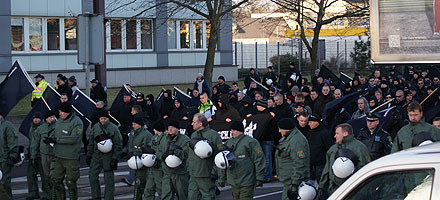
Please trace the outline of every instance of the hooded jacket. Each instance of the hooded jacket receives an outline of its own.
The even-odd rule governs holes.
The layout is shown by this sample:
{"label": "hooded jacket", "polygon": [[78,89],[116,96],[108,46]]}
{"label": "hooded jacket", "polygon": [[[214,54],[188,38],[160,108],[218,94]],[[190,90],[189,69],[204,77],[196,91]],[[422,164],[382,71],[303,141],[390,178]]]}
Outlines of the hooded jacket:
{"label": "hooded jacket", "polygon": [[168,95],[168,97],[163,96],[163,101],[160,106],[160,111],[161,117],[166,116],[170,116],[172,111],[174,107],[174,104],[171,92],[171,90],[167,90],[165,91]]}
{"label": "hooded jacket", "polygon": [[239,120],[241,119],[240,115],[236,109],[231,106],[229,102],[229,98],[228,94],[222,94],[219,100],[220,104],[221,102],[221,106],[222,107],[218,106],[218,109],[213,117],[213,119],[223,121],[228,118],[232,120]]}
{"label": "hooded jacket", "polygon": [[354,114],[353,112],[352,119],[358,119],[362,116],[367,114],[370,110],[368,101],[363,97],[359,98],[362,99],[364,102],[364,110],[362,111],[361,112],[358,108],[357,110]]}

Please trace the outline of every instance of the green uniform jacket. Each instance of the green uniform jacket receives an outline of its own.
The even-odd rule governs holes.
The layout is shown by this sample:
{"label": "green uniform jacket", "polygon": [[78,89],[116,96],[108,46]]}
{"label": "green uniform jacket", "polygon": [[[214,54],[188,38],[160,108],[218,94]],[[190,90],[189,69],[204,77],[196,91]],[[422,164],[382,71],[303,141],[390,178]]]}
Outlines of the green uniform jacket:
{"label": "green uniform jacket", "polygon": [[[172,138],[169,134],[162,134],[164,135],[163,139],[160,144],[159,147],[160,154],[168,151],[170,144],[174,143],[176,145],[182,148],[182,149],[175,150],[174,155],[178,157],[182,160],[182,164],[178,167],[174,169],[167,167],[165,163],[165,160],[162,160],[163,163],[162,168],[165,174],[186,174],[188,173],[186,165],[186,162],[188,158],[188,152],[189,148],[188,143],[190,142],[190,138],[188,136],[178,133],[179,134]],[[157,158],[162,159],[162,155]]]}
{"label": "green uniform jacket", "polygon": [[[39,158],[40,156],[40,151],[39,153],[38,149],[38,147],[36,152],[31,152],[32,148],[32,143],[35,143],[34,140],[38,142],[40,141],[36,138],[38,138],[37,134],[38,135],[37,131],[38,127],[42,125],[43,124],[42,120],[40,123],[36,124],[35,125],[32,121],[31,127],[29,133],[28,140],[29,138],[29,144],[28,153],[31,157],[32,158]],[[32,157],[32,153],[36,154],[35,155],[35,157]]]}
{"label": "green uniform jacket", "polygon": [[57,142],[54,146],[53,152],[56,157],[66,159],[79,159],[80,153],[82,136],[83,132],[83,124],[79,117],[76,116],[74,112],[71,112],[69,116],[65,119],[59,118],[56,123],[54,132],[53,134]]}
{"label": "green uniform jacket", "polygon": [[151,142],[148,145],[153,149],[156,151],[156,162],[153,168],[157,169],[161,169],[162,165],[162,161],[161,158],[164,152],[160,147],[165,141],[166,134],[165,132],[159,135],[157,134],[153,134]]}
{"label": "green uniform jacket", "polygon": [[233,153],[235,157],[235,161],[234,159],[231,167],[226,169],[226,175],[227,181],[230,185],[239,187],[255,185],[257,179],[258,180],[263,181],[265,175],[266,169],[266,164],[265,157],[259,142],[255,139],[246,135],[242,134],[234,138],[229,139],[225,144]]}
{"label": "green uniform jacket", "polygon": [[[101,125],[101,123],[97,123],[92,127],[88,145],[87,157],[88,156],[92,157],[94,155],[98,157],[105,156],[111,156],[112,159],[118,159],[120,156],[122,149],[122,137],[118,128],[113,123],[108,120],[104,125]],[[112,149],[110,152],[106,153],[102,153],[97,147],[97,142],[95,141],[95,137],[102,134],[106,134],[112,141]]]}
{"label": "green uniform jacket", "polygon": [[206,127],[199,131],[192,132],[191,138],[202,137],[208,140],[213,150],[212,156],[208,158],[202,159],[196,155],[192,149],[188,151],[188,158],[187,165],[190,176],[195,177],[209,177],[213,174],[218,174],[217,168],[214,164],[214,158],[216,154],[224,149],[220,135],[215,131],[209,128],[210,127]]}
{"label": "green uniform jacket", "polygon": [[17,159],[18,155],[18,138],[17,131],[13,125],[2,117],[0,117],[0,162],[4,162],[9,158]]}
{"label": "green uniform jacket", "polygon": [[412,147],[412,144],[413,136],[421,132],[428,132],[433,142],[438,141],[440,141],[440,130],[439,130],[435,127],[425,122],[424,119],[419,120],[421,121],[415,123],[411,122],[407,125],[403,126],[398,132],[394,140],[393,147],[392,145],[391,153],[410,148]]}
{"label": "green uniform jacket", "polygon": [[363,143],[358,140],[354,138],[354,135],[348,135],[343,138],[342,144],[335,144],[327,151],[326,156],[326,163],[322,173],[321,178],[319,184],[319,188],[325,189],[329,188],[331,192],[335,191],[342,183],[338,184],[336,181],[331,168],[335,160],[335,155],[339,148],[345,148],[351,150],[359,159],[358,163],[355,167],[355,172],[367,164],[370,160],[369,152],[367,148]]}
{"label": "green uniform jacket", "polygon": [[140,128],[132,131],[129,135],[128,145],[125,147],[124,152],[129,153],[133,153],[134,156],[141,156],[142,154],[142,147],[145,147],[151,144],[152,138],[152,134],[147,130],[143,127]]}
{"label": "green uniform jacket", "polygon": [[32,136],[32,140],[30,150],[31,159],[34,159],[40,156],[40,153],[48,155],[53,155],[53,149],[50,145],[43,142],[44,138],[52,135],[55,128],[56,121],[54,121],[50,124],[48,123],[44,123],[39,126],[36,130]]}
{"label": "green uniform jacket", "polygon": [[310,175],[310,160],[309,145],[307,140],[304,136],[299,130],[295,128],[283,138],[280,140],[275,153],[276,169],[278,175],[278,179],[285,184],[292,184],[299,185],[302,181],[306,181]]}

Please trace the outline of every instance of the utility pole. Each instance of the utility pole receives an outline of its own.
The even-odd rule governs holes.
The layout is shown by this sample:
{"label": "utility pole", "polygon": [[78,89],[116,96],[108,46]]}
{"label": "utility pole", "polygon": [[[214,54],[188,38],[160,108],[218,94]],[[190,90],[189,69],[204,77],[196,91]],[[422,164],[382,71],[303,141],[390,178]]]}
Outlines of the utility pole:
{"label": "utility pole", "polygon": [[[107,81],[106,58],[106,39],[105,30],[104,32],[104,56],[103,58],[104,62],[103,64],[95,65],[95,78],[99,80],[99,81],[103,86],[105,89],[107,85]],[[102,14],[104,18],[105,19],[105,4],[105,0],[93,0],[93,12],[96,14]],[[106,27],[105,25],[106,21],[107,20],[104,20],[104,27]]]}

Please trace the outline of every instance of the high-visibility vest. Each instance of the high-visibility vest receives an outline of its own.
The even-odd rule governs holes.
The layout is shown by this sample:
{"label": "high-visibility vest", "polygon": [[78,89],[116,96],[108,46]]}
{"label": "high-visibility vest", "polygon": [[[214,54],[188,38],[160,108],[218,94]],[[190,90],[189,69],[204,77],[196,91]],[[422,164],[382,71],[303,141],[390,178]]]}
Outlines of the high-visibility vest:
{"label": "high-visibility vest", "polygon": [[34,99],[40,99],[42,96],[47,87],[47,83],[48,84],[45,80],[42,80],[38,83],[40,84],[36,87],[37,88],[33,90],[32,95],[32,100],[31,98],[32,102]]}

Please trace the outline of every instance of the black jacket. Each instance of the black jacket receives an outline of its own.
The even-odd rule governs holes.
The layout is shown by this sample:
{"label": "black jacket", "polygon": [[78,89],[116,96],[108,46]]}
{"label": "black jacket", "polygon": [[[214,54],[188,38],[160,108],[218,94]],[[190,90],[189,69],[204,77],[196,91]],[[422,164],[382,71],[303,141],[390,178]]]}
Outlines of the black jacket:
{"label": "black jacket", "polygon": [[72,89],[66,84],[63,85],[58,85],[58,88],[56,90],[60,95],[65,94],[66,94],[70,102],[72,95],[73,92]]}
{"label": "black jacket", "polygon": [[97,85],[96,86],[91,88],[90,95],[91,99],[95,101],[96,102],[100,101],[107,102],[107,94],[104,89],[101,83],[97,83]]}
{"label": "black jacket", "polygon": [[335,99],[333,95],[330,93],[327,95],[321,95],[319,96],[314,104],[313,113],[315,113],[321,116],[326,104],[331,101]]}
{"label": "black jacket", "polygon": [[334,143],[329,131],[322,125],[320,124],[317,128],[314,129],[310,129],[305,135],[308,141],[310,150],[310,165],[312,166],[325,165],[326,161],[326,153],[328,150]]}
{"label": "black jacket", "polygon": [[391,139],[390,135],[386,131],[381,128],[377,128],[373,131],[372,135],[367,127],[363,127],[365,128],[362,128],[358,135],[357,139],[365,144],[369,151],[370,155],[372,161],[386,155],[390,153],[392,145],[391,144]]}
{"label": "black jacket", "polygon": [[256,71],[254,74],[250,74],[250,72],[245,79],[244,84],[245,84],[245,88],[248,89],[249,89],[251,82],[254,82],[250,79],[252,78],[259,82],[261,82],[260,78],[257,73]]}

